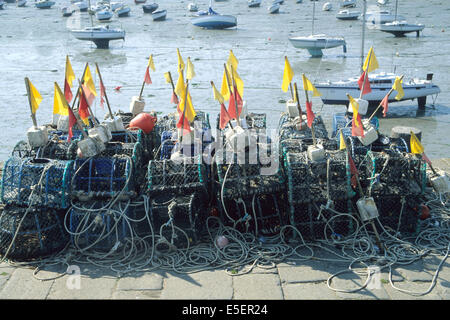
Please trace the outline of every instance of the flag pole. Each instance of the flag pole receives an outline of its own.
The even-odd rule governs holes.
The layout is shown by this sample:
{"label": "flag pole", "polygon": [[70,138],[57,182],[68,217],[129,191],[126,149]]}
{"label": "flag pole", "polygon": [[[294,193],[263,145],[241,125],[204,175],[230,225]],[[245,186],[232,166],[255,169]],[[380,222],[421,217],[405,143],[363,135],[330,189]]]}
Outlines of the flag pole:
{"label": "flag pole", "polygon": [[103,92],[104,90],[105,99],[107,103],[107,105],[111,119],[114,119],[111,108],[109,102],[106,92],[106,88],[104,86],[101,74],[97,63],[95,63],[97,72],[98,73],[101,87],[105,88],[104,89]]}
{"label": "flag pole", "polygon": [[[378,232],[376,229],[376,227],[373,221],[373,219],[371,219],[370,222],[371,225],[375,234],[376,240],[376,242],[380,250],[380,253],[383,253],[384,251]],[[359,192],[362,198],[363,196],[364,198],[364,192],[362,188],[361,184],[359,180],[359,176],[358,172],[355,173],[356,179],[356,180]],[[348,158],[351,158],[350,152],[347,145],[345,138],[341,139],[343,140],[347,153]],[[343,128],[341,128],[340,131],[340,136],[344,137],[343,136]]]}
{"label": "flag pole", "polygon": [[[227,110],[225,109],[227,108],[224,108],[226,113],[230,120],[231,120],[231,118]],[[232,130],[233,128],[233,127],[231,123],[231,121],[229,121],[228,124],[229,125]],[[212,82],[211,80],[210,82],[213,88],[215,87],[214,84],[213,80]],[[222,103],[221,106],[222,108]]]}
{"label": "flag pole", "polygon": [[[361,119],[361,124],[363,131],[367,128],[364,127],[363,121]],[[346,94],[349,100],[349,102],[351,105],[350,96],[348,93]],[[353,118],[354,118],[354,114],[353,113]],[[356,119],[354,119],[354,120],[356,121]],[[352,109],[353,111],[353,106]],[[358,112],[359,114],[359,109]]]}
{"label": "flag pole", "polygon": [[29,81],[28,77],[25,77],[25,82],[27,93],[29,103],[31,114],[32,121],[35,128],[37,128],[38,127],[36,117],[34,113],[33,114],[33,110],[31,98],[31,92],[30,88]]}
{"label": "flag pole", "polygon": [[181,144],[183,139],[184,133],[184,122],[186,110],[187,105],[188,89],[189,80],[187,78],[186,82],[186,86],[185,91],[186,89],[184,100],[184,107],[181,120],[181,125],[182,131],[181,129],[180,144],[180,151],[181,149]]}
{"label": "flag pole", "polygon": [[[289,84],[291,95],[292,100],[296,99],[294,98],[294,94],[292,84],[292,82],[289,83]],[[287,56],[285,56],[285,61],[287,60]]]}
{"label": "flag pole", "polygon": [[144,88],[146,81],[145,83],[145,78],[144,80],[141,87],[139,95],[139,100],[143,99],[142,98],[142,96]]}
{"label": "flag pole", "polygon": [[[369,118],[368,117],[369,123],[370,121],[375,115],[379,109],[382,105],[380,101],[380,104],[378,106]],[[394,90],[392,87],[389,92],[388,92],[386,96],[389,96]],[[403,74],[400,78],[400,82],[403,79],[404,75]]]}
{"label": "flag pole", "polygon": [[[315,131],[313,121],[311,124],[311,130],[313,142],[314,146],[316,146],[316,144]],[[308,94],[307,90],[304,90],[306,98],[306,102],[309,103],[310,103]],[[296,84],[295,83],[296,91],[297,98],[298,100],[298,96]]]}
{"label": "flag pole", "polygon": [[[96,119],[94,114],[93,113],[89,104],[89,102],[87,98],[86,97],[83,87],[81,85],[81,81],[78,79],[80,85],[80,89],[81,93],[83,96],[87,104],[88,109],[90,113],[92,120],[95,126],[99,124]],[[81,103],[81,100],[80,101]]]}
{"label": "flag pole", "polygon": [[173,79],[172,79],[170,71],[169,70],[168,74],[171,86],[172,86],[172,90],[174,95],[178,97],[175,92],[175,86],[173,82]]}
{"label": "flag pole", "polygon": [[[241,126],[239,117],[238,113],[238,109],[237,104],[236,94],[234,94],[235,105],[236,109],[236,117],[237,125],[240,126]],[[226,67],[226,64],[224,64],[224,67],[227,81],[228,87],[231,96],[231,89],[229,77],[228,71]],[[232,66],[230,66],[232,71]]]}

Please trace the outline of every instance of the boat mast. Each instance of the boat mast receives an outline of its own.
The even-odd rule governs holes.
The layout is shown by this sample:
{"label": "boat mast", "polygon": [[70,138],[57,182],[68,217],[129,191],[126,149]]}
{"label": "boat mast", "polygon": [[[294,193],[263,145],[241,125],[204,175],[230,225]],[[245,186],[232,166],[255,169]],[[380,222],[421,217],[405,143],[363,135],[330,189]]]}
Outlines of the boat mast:
{"label": "boat mast", "polygon": [[363,71],[364,55],[364,51],[365,33],[366,15],[366,9],[367,5],[366,0],[363,0],[363,10],[362,29],[362,34],[361,53],[361,71]]}
{"label": "boat mast", "polygon": [[313,8],[312,23],[312,35],[314,35],[314,26],[315,10],[315,2],[317,1],[313,1]]}
{"label": "boat mast", "polygon": [[393,20],[397,21],[397,14],[398,4],[398,0],[396,0],[395,11],[395,19]]}

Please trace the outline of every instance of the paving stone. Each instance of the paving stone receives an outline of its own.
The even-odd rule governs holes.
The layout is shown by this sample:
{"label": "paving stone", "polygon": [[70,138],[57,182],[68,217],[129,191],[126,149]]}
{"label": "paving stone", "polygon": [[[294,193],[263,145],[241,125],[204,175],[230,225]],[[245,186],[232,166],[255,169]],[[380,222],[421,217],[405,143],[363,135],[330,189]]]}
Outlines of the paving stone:
{"label": "paving stone", "polygon": [[[420,296],[416,296],[405,293],[398,290],[392,287],[390,283],[384,284],[383,285],[386,291],[392,300],[442,300],[442,297],[438,293],[438,291],[436,287],[429,293],[425,295]],[[394,282],[395,286],[401,289],[416,292],[423,292],[427,290],[430,286],[430,282],[416,282],[404,281],[406,282],[398,283]]]}
{"label": "paving stone", "polygon": [[13,273],[17,268],[15,267],[13,267],[6,263],[1,263],[0,266],[0,290],[5,286],[8,280],[9,280]]}
{"label": "paving stone", "polygon": [[334,291],[331,290],[327,287],[326,282],[322,282],[318,283],[287,283],[282,285],[283,295],[285,300],[334,300],[338,299],[338,298]]}
{"label": "paving stone", "polygon": [[[25,268],[17,268],[12,274],[3,287],[0,293],[0,299],[45,299],[48,295],[53,283],[53,280],[47,281],[42,281],[38,280],[33,277],[33,269]],[[58,273],[41,271],[39,274],[40,277],[45,277],[49,278],[57,276]]]}
{"label": "paving stone", "polygon": [[212,271],[207,271],[185,275],[176,273],[167,275],[164,279],[164,285],[161,297],[163,299],[232,299],[233,296],[232,277],[221,270],[214,270]]}
{"label": "paving stone", "polygon": [[117,290],[161,290],[163,286],[163,278],[161,275],[151,272],[153,273],[145,273],[141,275],[131,276],[127,276],[119,279],[117,285]]}
{"label": "paving stone", "polygon": [[278,274],[255,274],[251,273],[247,274],[233,277],[233,284],[234,294],[233,299],[247,300],[250,299],[267,299],[278,300],[283,299],[283,293],[281,288],[280,279]]}
{"label": "paving stone", "polygon": [[450,300],[450,281],[444,280],[438,280],[435,290],[436,290],[437,294],[445,300]]}
{"label": "paving stone", "polygon": [[110,299],[114,289],[118,280],[114,278],[107,277],[93,278],[85,276],[80,276],[78,283],[75,275],[66,275],[65,277],[55,280],[54,284],[51,289],[47,299]]}
{"label": "paving stone", "polygon": [[333,266],[325,262],[313,261],[304,261],[301,265],[295,266],[284,264],[280,264],[278,267],[278,272],[282,283],[299,283],[316,282],[325,281],[334,273],[344,268],[342,267]]}
{"label": "paving stone", "polygon": [[112,299],[127,300],[141,300],[156,299],[160,299],[161,297],[162,291],[160,290],[118,290],[113,293]]}

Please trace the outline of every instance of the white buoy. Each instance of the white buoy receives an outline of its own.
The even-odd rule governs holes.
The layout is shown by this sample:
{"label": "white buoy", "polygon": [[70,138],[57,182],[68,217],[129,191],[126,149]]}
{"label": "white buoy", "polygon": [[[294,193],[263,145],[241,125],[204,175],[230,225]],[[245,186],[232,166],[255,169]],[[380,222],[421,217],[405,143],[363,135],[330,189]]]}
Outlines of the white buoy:
{"label": "white buoy", "polygon": [[57,130],[63,131],[64,132],[68,132],[69,128],[69,117],[67,116],[59,116],[59,118],[57,124]]}
{"label": "white buoy", "polygon": [[31,147],[41,147],[46,145],[48,141],[48,132],[46,127],[44,126],[37,127],[33,126],[33,127],[29,128],[27,132],[27,135],[28,141]]}
{"label": "white buoy", "polygon": [[143,112],[145,106],[145,102],[143,98],[140,99],[139,96],[133,96],[130,105],[130,111],[133,115],[134,116],[142,112]]}
{"label": "white buoy", "polygon": [[325,151],[323,145],[318,144],[316,145],[309,145],[307,151],[308,156],[311,161],[314,162],[320,161],[324,160],[325,156]]}

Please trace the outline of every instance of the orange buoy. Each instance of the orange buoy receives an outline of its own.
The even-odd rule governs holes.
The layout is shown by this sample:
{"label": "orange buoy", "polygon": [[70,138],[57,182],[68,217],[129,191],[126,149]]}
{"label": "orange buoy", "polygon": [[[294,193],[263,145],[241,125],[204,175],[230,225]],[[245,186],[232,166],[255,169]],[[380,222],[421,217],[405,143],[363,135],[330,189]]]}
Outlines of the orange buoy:
{"label": "orange buoy", "polygon": [[420,206],[421,212],[421,214],[419,218],[422,220],[424,220],[430,217],[430,210],[425,204],[421,204]]}
{"label": "orange buoy", "polygon": [[157,121],[157,118],[147,113],[141,113],[131,120],[128,129],[137,128],[138,128],[144,131],[143,132],[147,134],[149,133],[153,130],[154,126]]}

